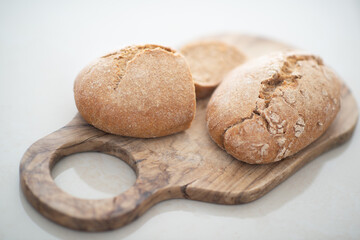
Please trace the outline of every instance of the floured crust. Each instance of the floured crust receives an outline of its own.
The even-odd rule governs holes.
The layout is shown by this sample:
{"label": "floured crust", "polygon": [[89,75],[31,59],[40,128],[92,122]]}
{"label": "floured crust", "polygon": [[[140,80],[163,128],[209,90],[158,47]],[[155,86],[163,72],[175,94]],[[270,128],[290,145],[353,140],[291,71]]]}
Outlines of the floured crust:
{"label": "floured crust", "polygon": [[180,49],[181,52],[185,57],[190,67],[195,84],[196,94],[196,98],[204,98],[210,95],[219,84],[227,73],[245,61],[245,55],[240,52],[236,47],[226,43],[217,41],[199,41],[188,44]]}
{"label": "floured crust", "polygon": [[214,93],[207,108],[207,122],[209,133],[215,142],[233,156],[242,161],[253,164],[258,164],[276,162],[301,150],[319,137],[331,124],[340,108],[340,80],[331,69],[324,65],[319,57],[301,52],[283,52],[268,55],[247,63],[233,70],[224,80]]}
{"label": "floured crust", "polygon": [[190,70],[183,56],[171,49],[155,45],[147,45],[143,46],[132,46],[109,54],[98,59],[83,69],[76,78],[74,86],[74,94],[77,107],[80,113],[87,122],[104,131],[114,134],[135,137],[147,138],[163,136],[186,130],[194,119],[196,106],[195,91]]}

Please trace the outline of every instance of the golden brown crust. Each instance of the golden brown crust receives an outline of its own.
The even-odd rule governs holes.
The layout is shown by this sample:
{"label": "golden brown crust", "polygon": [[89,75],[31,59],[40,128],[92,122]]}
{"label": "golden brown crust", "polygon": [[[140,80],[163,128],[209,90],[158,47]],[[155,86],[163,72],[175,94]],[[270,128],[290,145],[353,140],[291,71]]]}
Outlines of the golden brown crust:
{"label": "golden brown crust", "polygon": [[320,58],[310,54],[299,52],[282,52],[268,55],[247,63],[235,69],[225,78],[211,98],[207,110],[207,121],[209,133],[215,142],[233,156],[242,161],[253,164],[269,163],[278,161],[299,151],[318,138],[331,124],[340,108],[340,81],[333,71],[322,63]]}
{"label": "golden brown crust", "polygon": [[234,68],[243,63],[246,58],[236,47],[226,43],[217,41],[198,41],[186,45],[182,47],[181,52],[186,58],[191,70],[195,85],[196,92],[196,96],[198,99],[208,97],[220,83],[226,74]]}
{"label": "golden brown crust", "polygon": [[112,53],[98,59],[83,69],[76,78],[74,86],[74,94],[77,107],[80,113],[87,122],[104,131],[114,134],[135,137],[148,138],[169,135],[189,128],[195,114],[196,105],[194,83],[188,66],[184,57],[171,49],[155,45],[147,45],[143,46],[133,46]]}

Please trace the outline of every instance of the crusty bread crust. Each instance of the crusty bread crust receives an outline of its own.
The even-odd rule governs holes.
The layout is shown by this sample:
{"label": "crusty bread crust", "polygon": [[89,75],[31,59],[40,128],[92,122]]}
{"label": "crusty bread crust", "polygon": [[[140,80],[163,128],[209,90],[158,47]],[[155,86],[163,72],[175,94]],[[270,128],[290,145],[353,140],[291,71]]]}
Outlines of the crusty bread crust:
{"label": "crusty bread crust", "polygon": [[99,58],[84,68],[77,77],[74,84],[74,94],[77,108],[84,119],[94,126],[106,132],[119,135],[144,138],[160,137],[182,131],[188,128],[195,116],[196,104],[194,85],[188,64],[183,56],[171,49],[155,45],[128,47]]}
{"label": "crusty bread crust", "polygon": [[329,67],[325,66],[319,57],[301,52],[280,52],[271,54],[249,62],[233,70],[224,80],[213,94],[207,108],[207,124],[209,132],[213,140],[235,158],[248,163],[257,164],[276,162],[301,150],[322,135],[332,122],[340,108],[340,80]]}
{"label": "crusty bread crust", "polygon": [[236,47],[224,42],[216,41],[196,41],[183,46],[180,51],[185,57],[190,67],[195,85],[197,99],[208,97],[220,83],[226,74],[233,69],[244,62],[245,62],[246,58]]}

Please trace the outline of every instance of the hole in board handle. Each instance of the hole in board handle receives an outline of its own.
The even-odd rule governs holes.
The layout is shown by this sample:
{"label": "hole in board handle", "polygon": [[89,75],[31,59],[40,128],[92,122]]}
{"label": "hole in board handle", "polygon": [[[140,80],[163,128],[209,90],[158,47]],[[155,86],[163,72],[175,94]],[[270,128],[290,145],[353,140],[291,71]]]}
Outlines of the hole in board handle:
{"label": "hole in board handle", "polygon": [[107,154],[94,152],[83,152],[69,155],[58,161],[52,169],[51,174],[57,186],[66,192],[76,197],[84,199],[101,199],[114,197],[125,191],[135,183],[136,177],[134,170],[124,161],[116,157]]}

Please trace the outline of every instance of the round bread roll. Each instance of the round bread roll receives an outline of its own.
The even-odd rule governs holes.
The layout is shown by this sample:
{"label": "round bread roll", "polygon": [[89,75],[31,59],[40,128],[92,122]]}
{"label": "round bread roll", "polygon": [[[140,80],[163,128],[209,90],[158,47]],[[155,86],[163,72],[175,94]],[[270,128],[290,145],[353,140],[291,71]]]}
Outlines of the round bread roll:
{"label": "round bread roll", "polygon": [[322,59],[310,54],[299,52],[281,52],[271,54],[246,63],[230,72],[213,94],[207,108],[207,122],[208,130],[213,140],[230,154],[239,160],[252,164],[260,164],[276,162],[298,152],[322,135],[333,121],[340,108],[340,80],[330,68],[324,65]]}
{"label": "round bread roll", "polygon": [[92,125],[106,132],[119,135],[143,138],[150,138],[163,136],[186,130],[190,125],[195,116],[196,102],[194,85],[189,67],[184,57],[170,48],[154,45],[145,45],[143,46],[131,46],[109,54],[98,59],[84,68],[76,78],[74,86],[74,94],[77,108],[84,119]]}
{"label": "round bread roll", "polygon": [[196,93],[196,97],[199,99],[209,96],[220,83],[226,74],[231,70],[244,62],[246,58],[236,47],[223,42],[211,41],[197,41],[189,44],[183,47],[180,51],[186,58],[191,70],[195,85]]}

